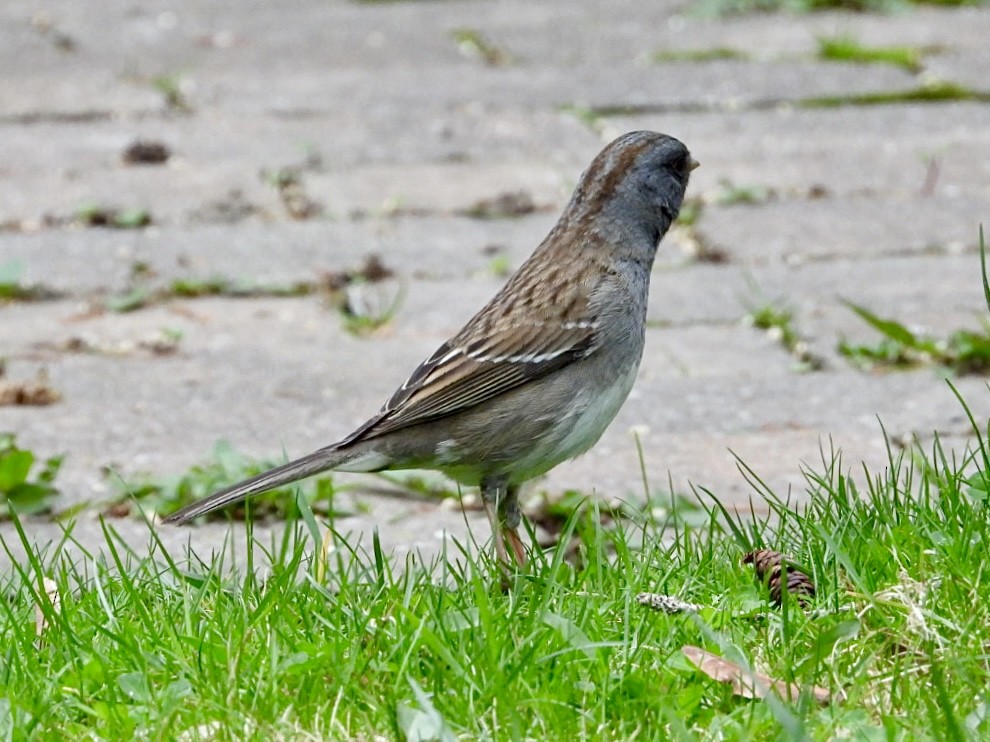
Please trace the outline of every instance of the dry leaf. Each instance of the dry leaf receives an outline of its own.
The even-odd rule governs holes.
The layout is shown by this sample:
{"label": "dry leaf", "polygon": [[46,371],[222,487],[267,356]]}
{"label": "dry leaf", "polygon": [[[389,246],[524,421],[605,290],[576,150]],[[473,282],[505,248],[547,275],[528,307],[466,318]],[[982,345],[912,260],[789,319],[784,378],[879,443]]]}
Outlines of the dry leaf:
{"label": "dry leaf", "polygon": [[142,164],[150,164],[154,165],[166,163],[171,156],[171,152],[167,145],[159,141],[145,140],[135,140],[125,150],[122,156],[124,163],[129,165]]}
{"label": "dry leaf", "polygon": [[[58,610],[60,601],[57,584],[52,579],[45,577],[42,586],[45,591],[54,610]],[[47,627],[47,620],[44,611],[40,602],[35,605],[36,621],[36,635],[40,638]]]}
{"label": "dry leaf", "polygon": [[[802,689],[797,685],[774,679],[762,674],[748,671],[732,662],[698,647],[685,644],[680,651],[702,672],[718,682],[731,684],[734,694],[745,698],[756,699],[765,698],[772,688],[781,698],[791,701],[796,701]],[[813,698],[821,705],[828,705],[832,700],[832,695],[827,689],[813,685],[809,690]]]}
{"label": "dry leaf", "polygon": [[42,368],[37,374],[34,380],[21,381],[17,382],[0,380],[0,405],[21,406],[44,406],[53,404],[61,400],[61,394],[50,385],[47,372]]}
{"label": "dry leaf", "polygon": [[320,284],[323,289],[330,292],[341,291],[351,284],[360,283],[375,283],[385,280],[394,276],[394,272],[382,262],[381,258],[375,254],[369,254],[365,257],[363,265],[359,269],[351,270],[326,272],[321,276]]}
{"label": "dry leaf", "polygon": [[815,587],[811,577],[789,565],[794,561],[775,550],[764,549],[747,553],[742,560],[743,564],[753,564],[758,578],[768,585],[773,603],[779,607],[782,602],[783,589],[795,596],[801,607],[807,607],[808,599],[815,596]]}
{"label": "dry leaf", "polygon": [[535,212],[537,208],[531,194],[523,190],[517,191],[506,191],[492,198],[483,199],[460,212],[466,216],[478,219],[500,219],[523,216]]}

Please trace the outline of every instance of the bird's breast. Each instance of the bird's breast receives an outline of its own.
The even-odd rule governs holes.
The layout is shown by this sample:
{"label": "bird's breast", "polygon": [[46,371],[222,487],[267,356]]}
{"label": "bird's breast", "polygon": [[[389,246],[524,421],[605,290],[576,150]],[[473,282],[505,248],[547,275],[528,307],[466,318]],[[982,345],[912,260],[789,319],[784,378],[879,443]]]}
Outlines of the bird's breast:
{"label": "bird's breast", "polygon": [[522,481],[544,473],[563,461],[573,458],[585,452],[595,444],[615,417],[630,392],[636,377],[638,366],[638,361],[618,370],[602,384],[575,384],[566,406],[558,410],[558,415],[553,425],[517,465],[513,475],[514,480]]}

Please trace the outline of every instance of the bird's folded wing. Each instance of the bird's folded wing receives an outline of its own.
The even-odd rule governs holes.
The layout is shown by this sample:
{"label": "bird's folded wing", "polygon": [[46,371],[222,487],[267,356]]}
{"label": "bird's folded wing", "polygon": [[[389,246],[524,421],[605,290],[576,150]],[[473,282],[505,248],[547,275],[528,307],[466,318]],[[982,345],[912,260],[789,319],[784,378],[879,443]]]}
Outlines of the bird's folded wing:
{"label": "bird's folded wing", "polygon": [[463,332],[440,348],[417,369],[386,403],[380,412],[343,441],[341,445],[379,436],[395,430],[457,413],[485,402],[516,387],[552,372],[593,352],[596,346],[596,325],[593,321],[547,322],[529,318],[529,320],[495,327],[488,332],[477,334]]}

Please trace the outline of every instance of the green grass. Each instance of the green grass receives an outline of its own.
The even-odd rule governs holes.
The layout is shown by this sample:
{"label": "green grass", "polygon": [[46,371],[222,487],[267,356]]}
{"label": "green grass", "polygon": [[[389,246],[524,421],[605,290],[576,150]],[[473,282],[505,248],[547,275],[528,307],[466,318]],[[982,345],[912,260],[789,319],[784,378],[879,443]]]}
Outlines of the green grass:
{"label": "green grass", "polygon": [[[820,464],[804,467],[804,502],[773,491],[741,460],[738,467],[751,488],[751,511],[731,512],[714,493],[698,488],[700,506],[655,496],[648,518],[626,517],[607,528],[588,510],[567,520],[557,547],[533,552],[530,565],[503,592],[483,545],[454,542],[434,558],[393,560],[374,536],[365,549],[354,546],[299,498],[300,517],[268,541],[254,538],[249,524],[247,558],[235,567],[232,544],[219,544],[211,561],[167,549],[149,524],[146,548],[133,550],[106,521],[98,554],[75,541],[70,523],[59,542],[39,548],[16,516],[0,543],[14,566],[0,581],[0,733],[11,739],[537,739],[710,739],[865,740],[986,739],[990,733],[988,626],[990,622],[990,421],[977,419],[950,383],[971,434],[972,445],[952,451],[937,437],[900,450],[887,441],[887,464],[877,471],[845,466],[840,454],[823,445]],[[786,596],[779,610],[741,558],[757,548],[780,551],[816,584],[806,608]],[[746,699],[703,672],[684,653],[699,646],[732,664],[804,689],[793,698]],[[640,592],[669,595],[699,606],[678,615],[652,611],[636,599]],[[831,694],[832,703],[820,706],[810,694],[815,686]],[[579,560],[565,559],[572,533],[578,537]]]}
{"label": "green grass", "polygon": [[[366,553],[329,530],[301,503],[304,518],[265,545],[255,540],[243,568],[233,568],[224,549],[212,563],[166,550],[150,528],[147,548],[132,552],[108,524],[101,554],[89,554],[67,530],[61,542],[40,552],[18,523],[16,541],[29,552],[3,580],[0,607],[0,728],[17,730],[14,739],[71,737],[265,739],[284,737],[385,739],[833,739],[958,739],[990,735],[986,627],[990,622],[989,518],[990,450],[983,434],[974,450],[948,452],[937,439],[928,451],[891,452],[885,471],[852,474],[827,450],[819,467],[805,472],[809,502],[800,508],[768,490],[751,470],[741,467],[753,487],[754,513],[735,516],[705,494],[706,511],[667,510],[659,522],[645,521],[605,530],[592,518],[579,530],[582,567],[571,567],[560,548],[533,554],[533,564],[503,595],[491,564],[469,543],[429,561],[393,561],[374,540]],[[680,649],[697,645],[736,663],[807,689],[816,684],[845,699],[822,708],[810,698],[747,700],[699,672]],[[755,547],[787,552],[815,582],[818,591],[807,613],[789,599],[779,611],[740,557]],[[703,606],[698,612],[670,615],[650,611],[635,600],[641,590],[668,594]]]}
{"label": "green grass", "polygon": [[[868,370],[875,368],[909,368],[921,365],[935,365],[947,374],[990,373],[990,323],[984,318],[981,330],[960,329],[951,333],[944,340],[915,332],[896,320],[879,316],[862,306],[846,301],[846,305],[866,323],[880,333],[880,340],[872,345],[850,343],[844,339],[839,341],[838,352],[855,365]],[[987,273],[986,244],[982,223],[978,231],[978,244],[983,292],[986,306],[990,311],[990,280]]]}
{"label": "green grass", "polygon": [[936,366],[948,374],[962,374],[987,373],[990,369],[990,323],[985,322],[980,330],[957,329],[944,338],[938,338],[913,331],[903,324],[893,319],[880,317],[864,307],[846,301],[847,306],[880,334],[880,339],[872,344],[856,344],[840,339],[838,352],[856,366],[868,370],[879,368],[894,369],[908,369],[926,365]]}
{"label": "green grass", "polygon": [[990,96],[950,82],[934,82],[903,91],[869,93],[814,97],[800,100],[797,105],[807,108],[828,108],[846,105],[887,105],[907,103],[939,103],[961,101],[990,101]]}

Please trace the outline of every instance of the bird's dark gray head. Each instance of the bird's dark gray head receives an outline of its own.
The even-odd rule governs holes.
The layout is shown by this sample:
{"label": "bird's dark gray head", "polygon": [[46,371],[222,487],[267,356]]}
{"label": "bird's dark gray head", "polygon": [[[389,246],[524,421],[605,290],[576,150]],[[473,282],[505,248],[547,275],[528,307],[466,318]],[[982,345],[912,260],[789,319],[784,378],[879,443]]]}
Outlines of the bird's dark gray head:
{"label": "bird's dark gray head", "polygon": [[599,225],[598,231],[608,231],[610,227],[639,232],[652,242],[654,247],[678,215],[691,172],[698,165],[682,142],[672,137],[651,131],[634,131],[619,137],[604,148],[583,174],[569,206],[570,220]]}

